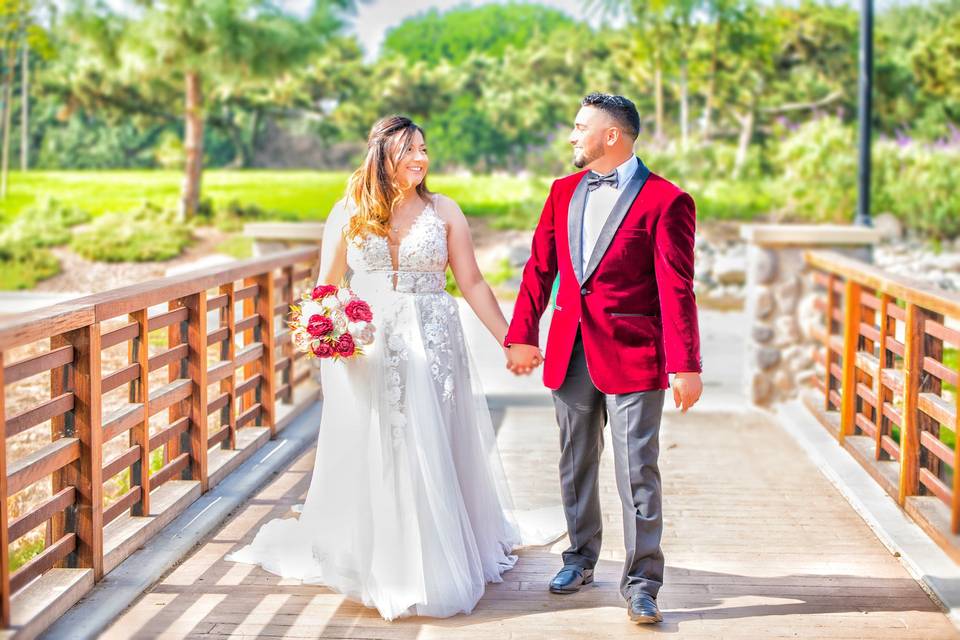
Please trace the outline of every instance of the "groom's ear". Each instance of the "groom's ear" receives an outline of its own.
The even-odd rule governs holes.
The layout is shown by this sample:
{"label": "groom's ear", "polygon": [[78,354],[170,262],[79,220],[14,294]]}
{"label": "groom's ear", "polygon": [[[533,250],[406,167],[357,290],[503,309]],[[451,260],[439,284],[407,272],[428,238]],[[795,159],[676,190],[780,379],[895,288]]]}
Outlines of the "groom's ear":
{"label": "groom's ear", "polygon": [[611,127],[607,129],[606,136],[606,142],[607,146],[614,146],[622,136],[622,133],[619,128],[615,127]]}

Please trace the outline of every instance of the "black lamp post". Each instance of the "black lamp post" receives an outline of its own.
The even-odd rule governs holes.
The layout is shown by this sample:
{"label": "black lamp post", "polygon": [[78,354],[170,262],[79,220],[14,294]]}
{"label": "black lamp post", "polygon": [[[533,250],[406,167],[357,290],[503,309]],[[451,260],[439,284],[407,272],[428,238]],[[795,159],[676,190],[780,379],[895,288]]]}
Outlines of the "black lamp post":
{"label": "black lamp post", "polygon": [[860,40],[859,53],[859,84],[858,119],[859,127],[858,200],[855,224],[863,226],[872,226],[870,204],[871,164],[871,134],[873,55],[873,0],[861,0]]}

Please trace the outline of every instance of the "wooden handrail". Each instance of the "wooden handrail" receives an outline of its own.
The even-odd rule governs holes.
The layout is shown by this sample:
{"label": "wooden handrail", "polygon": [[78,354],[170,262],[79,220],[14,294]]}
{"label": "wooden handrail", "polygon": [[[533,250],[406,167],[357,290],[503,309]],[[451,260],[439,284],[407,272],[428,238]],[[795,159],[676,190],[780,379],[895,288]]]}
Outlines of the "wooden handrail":
{"label": "wooden handrail", "polygon": [[[18,593],[56,569],[77,571],[97,581],[137,546],[133,538],[144,539],[210,487],[320,395],[306,370],[293,374],[299,354],[293,353],[283,315],[300,288],[307,289],[317,261],[318,248],[302,248],[93,294],[0,322],[0,551],[0,627],[10,626]],[[5,388],[47,373],[51,393],[11,416],[6,415]],[[47,521],[46,549],[12,574],[8,545]],[[49,420],[51,444],[10,464],[9,440]],[[6,497],[48,477],[53,497],[44,497],[10,522]],[[57,598],[79,598],[85,588],[50,589],[25,601],[45,603],[48,611]],[[125,342],[128,346],[126,362],[103,375],[103,352]],[[130,487],[104,506],[104,482],[129,472]],[[127,403],[103,414],[103,395],[124,385],[128,387]],[[31,355],[3,365],[3,353],[29,345]],[[207,346],[220,342],[220,362],[208,363]],[[210,436],[207,416],[219,414],[221,429]],[[105,443],[126,433],[129,441],[118,448],[110,443],[105,463]],[[165,332],[167,345],[158,351],[150,340]],[[112,525],[123,517],[143,519],[136,526]],[[166,383],[151,381],[150,372],[165,369]],[[213,458],[207,451],[216,444],[231,452]],[[207,385],[218,382],[221,393],[209,399]],[[159,468],[150,469],[157,450],[163,453]],[[220,317],[219,326],[207,327],[210,314]],[[237,438],[239,432],[254,428],[252,437]],[[157,428],[157,415],[166,415],[167,424]],[[244,315],[237,318],[235,304],[242,301]],[[236,376],[238,367],[248,372],[241,383]],[[38,354],[33,343],[49,339]],[[244,335],[244,347],[238,348],[234,338]]]}
{"label": "wooden handrail", "polygon": [[[824,298],[813,305],[824,315],[823,327],[813,331],[819,344],[816,360],[823,368],[822,375],[812,379],[824,397],[807,404],[829,429],[835,430],[838,442],[858,458],[901,506],[959,562],[960,552],[955,536],[960,534],[960,445],[951,447],[940,439],[941,424],[957,433],[960,428],[960,393],[956,389],[960,374],[944,363],[944,344],[960,350],[960,332],[946,323],[960,323],[960,296],[919,281],[886,272],[873,265],[830,251],[809,251],[804,255],[815,285],[825,289]],[[945,384],[954,385],[954,399],[948,400],[942,392]],[[949,517],[930,516],[931,509],[946,509]],[[950,483],[943,466],[952,468]],[[937,523],[943,521],[951,523],[945,528]]]}

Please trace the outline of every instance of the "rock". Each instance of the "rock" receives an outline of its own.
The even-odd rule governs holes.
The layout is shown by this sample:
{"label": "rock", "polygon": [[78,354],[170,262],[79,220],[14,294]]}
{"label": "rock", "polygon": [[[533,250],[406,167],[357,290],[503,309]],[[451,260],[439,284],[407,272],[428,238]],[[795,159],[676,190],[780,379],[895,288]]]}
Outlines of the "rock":
{"label": "rock", "polygon": [[766,374],[759,372],[753,376],[750,392],[752,402],[757,405],[764,405],[769,404],[771,393],[773,389],[770,379]]}
{"label": "rock", "polygon": [[713,278],[718,282],[722,284],[734,284],[741,285],[746,282],[746,262],[745,257],[727,254],[720,256],[715,260],[712,271]]}
{"label": "rock", "polygon": [[803,370],[813,367],[814,363],[811,353],[811,348],[808,344],[801,346],[797,346],[792,348],[789,353],[785,352],[784,357],[786,364],[788,370],[795,374]]}
{"label": "rock", "polygon": [[773,385],[777,390],[786,395],[791,395],[795,387],[793,378],[787,371],[779,370],[774,376]]}
{"label": "rock", "polygon": [[948,272],[960,272],[960,253],[945,253],[940,256],[938,267],[942,270]]}
{"label": "rock", "polygon": [[893,241],[900,240],[903,235],[903,226],[899,219],[894,215],[890,213],[881,213],[872,217],[873,227],[880,232],[882,239],[889,241]]}
{"label": "rock", "polygon": [[798,275],[793,275],[783,282],[774,287],[774,294],[778,308],[782,311],[788,311],[794,308],[801,292],[801,283]]}
{"label": "rock", "polygon": [[516,244],[509,247],[506,257],[511,267],[521,267],[525,266],[531,255],[531,246]]}
{"label": "rock", "polygon": [[754,261],[752,266],[754,279],[757,284],[770,284],[775,278],[777,274],[778,259],[777,255],[774,251],[767,249],[758,247],[754,254]]}
{"label": "rock", "polygon": [[798,306],[797,313],[800,320],[800,327],[803,337],[808,340],[815,340],[813,331],[823,326],[823,314],[817,310],[815,305],[818,297],[815,293],[809,293],[802,298]]}
{"label": "rock", "polygon": [[768,288],[759,286],[755,300],[755,317],[758,319],[765,319],[774,309],[774,297]]}
{"label": "rock", "polygon": [[790,315],[780,316],[775,322],[775,326],[776,344],[781,346],[795,344],[799,341],[801,336],[798,324],[794,316]]}
{"label": "rock", "polygon": [[758,324],[753,326],[752,335],[755,342],[762,343],[766,343],[773,339],[774,334],[774,330],[770,327],[762,324]]}
{"label": "rock", "polygon": [[756,363],[761,370],[769,369],[779,363],[781,359],[781,353],[779,349],[768,347],[761,347],[756,354]]}

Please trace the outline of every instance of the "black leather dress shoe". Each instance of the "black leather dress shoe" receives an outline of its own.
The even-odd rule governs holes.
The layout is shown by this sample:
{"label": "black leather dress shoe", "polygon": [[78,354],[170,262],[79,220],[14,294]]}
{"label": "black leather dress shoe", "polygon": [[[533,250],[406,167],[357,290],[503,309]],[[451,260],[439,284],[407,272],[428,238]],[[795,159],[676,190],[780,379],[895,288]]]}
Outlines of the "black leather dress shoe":
{"label": "black leather dress shoe", "polygon": [[660,612],[655,599],[650,595],[643,593],[639,593],[632,596],[628,601],[628,613],[631,621],[640,624],[654,624],[662,621],[662,616]]}
{"label": "black leather dress shoe", "polygon": [[568,594],[578,592],[582,586],[593,582],[593,569],[586,569],[573,565],[569,565],[562,568],[550,583],[549,588],[550,592],[560,594]]}

